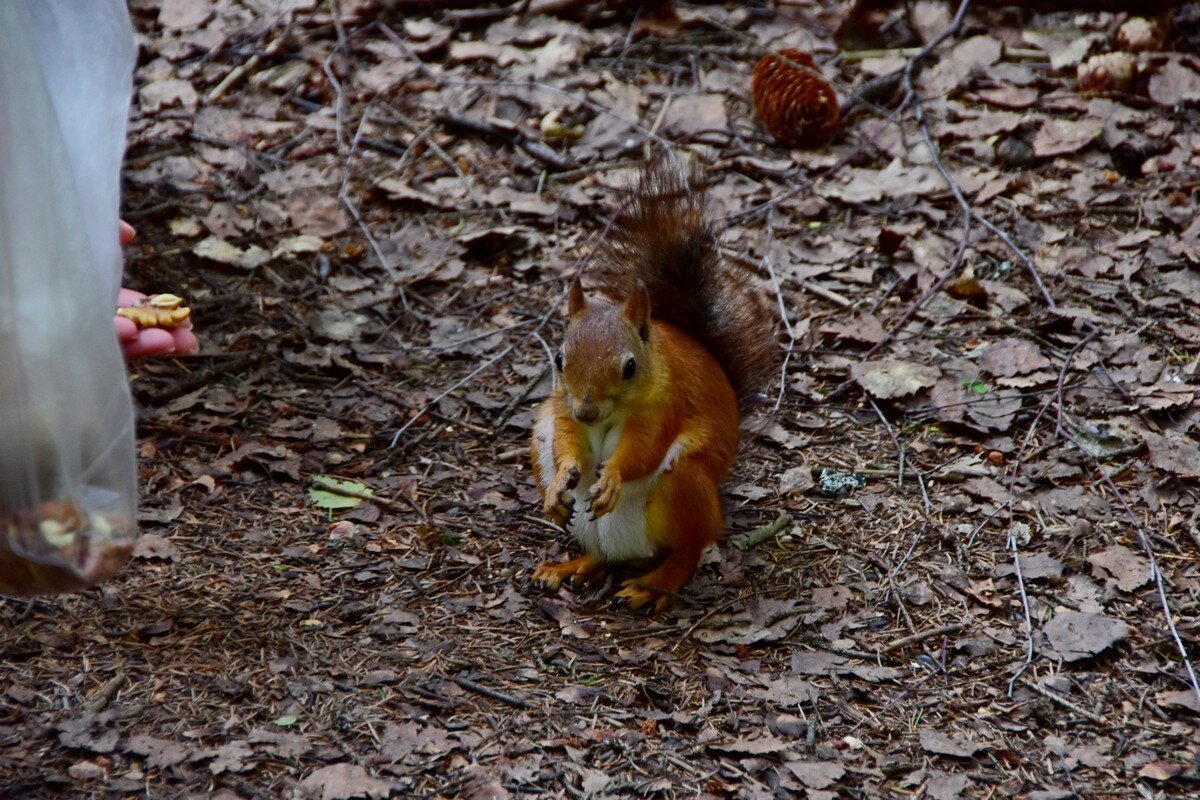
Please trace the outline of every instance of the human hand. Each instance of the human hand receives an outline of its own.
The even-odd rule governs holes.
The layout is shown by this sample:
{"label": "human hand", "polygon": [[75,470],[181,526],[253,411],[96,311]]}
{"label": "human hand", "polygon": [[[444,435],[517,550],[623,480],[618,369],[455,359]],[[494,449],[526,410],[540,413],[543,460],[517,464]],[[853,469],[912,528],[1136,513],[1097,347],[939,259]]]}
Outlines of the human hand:
{"label": "human hand", "polygon": [[[173,329],[154,327],[141,328],[131,320],[121,316],[115,316],[114,323],[117,337],[125,358],[165,355],[190,355],[199,351],[199,342],[192,329],[192,321],[188,319]],[[118,308],[132,307],[145,299],[146,295],[127,289],[120,289],[118,301]],[[127,246],[135,236],[134,229],[123,221],[119,221],[121,246]]]}

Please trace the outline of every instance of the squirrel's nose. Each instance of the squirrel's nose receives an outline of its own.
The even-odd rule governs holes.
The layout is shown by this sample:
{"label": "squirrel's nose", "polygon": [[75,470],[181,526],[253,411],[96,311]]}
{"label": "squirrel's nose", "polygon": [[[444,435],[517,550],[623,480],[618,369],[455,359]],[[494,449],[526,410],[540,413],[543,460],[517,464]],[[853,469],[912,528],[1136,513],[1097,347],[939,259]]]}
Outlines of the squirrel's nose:
{"label": "squirrel's nose", "polygon": [[588,424],[596,421],[599,415],[599,408],[595,403],[589,400],[584,400],[575,411],[575,416],[578,421],[582,423]]}

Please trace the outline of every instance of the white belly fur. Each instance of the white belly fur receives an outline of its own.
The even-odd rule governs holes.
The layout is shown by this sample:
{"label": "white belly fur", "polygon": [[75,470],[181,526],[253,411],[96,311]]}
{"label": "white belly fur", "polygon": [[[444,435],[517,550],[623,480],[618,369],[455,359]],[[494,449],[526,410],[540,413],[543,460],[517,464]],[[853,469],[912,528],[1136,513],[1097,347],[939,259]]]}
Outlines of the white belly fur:
{"label": "white belly fur", "polygon": [[[607,562],[629,561],[650,558],[657,553],[645,530],[645,508],[663,473],[669,471],[684,447],[681,441],[674,442],[659,468],[643,479],[623,483],[617,506],[607,514],[595,520],[588,519],[590,489],[597,479],[596,466],[613,455],[620,438],[622,422],[618,421],[611,425],[587,429],[591,458],[589,463],[582,465],[580,482],[573,492],[575,500],[574,512],[567,528],[587,552]],[[553,462],[551,445],[555,420],[549,415],[538,423],[535,433],[538,437],[538,455],[545,485],[553,478],[555,469],[545,469],[545,464]]]}

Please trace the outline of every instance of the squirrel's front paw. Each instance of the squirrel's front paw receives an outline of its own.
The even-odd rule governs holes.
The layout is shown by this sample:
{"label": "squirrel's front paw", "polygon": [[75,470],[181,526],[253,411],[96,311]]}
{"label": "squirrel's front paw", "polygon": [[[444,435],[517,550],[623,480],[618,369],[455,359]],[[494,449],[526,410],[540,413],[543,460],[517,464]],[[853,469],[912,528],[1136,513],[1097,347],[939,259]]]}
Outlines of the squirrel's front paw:
{"label": "squirrel's front paw", "polygon": [[618,503],[622,486],[622,481],[617,470],[606,467],[601,470],[599,478],[592,487],[590,493],[590,503],[593,519],[598,518],[612,511]]}
{"label": "squirrel's front paw", "polygon": [[574,498],[571,492],[578,484],[580,477],[579,467],[572,466],[559,470],[551,484],[546,488],[543,505],[543,513],[554,522],[562,524],[569,520],[574,510]]}

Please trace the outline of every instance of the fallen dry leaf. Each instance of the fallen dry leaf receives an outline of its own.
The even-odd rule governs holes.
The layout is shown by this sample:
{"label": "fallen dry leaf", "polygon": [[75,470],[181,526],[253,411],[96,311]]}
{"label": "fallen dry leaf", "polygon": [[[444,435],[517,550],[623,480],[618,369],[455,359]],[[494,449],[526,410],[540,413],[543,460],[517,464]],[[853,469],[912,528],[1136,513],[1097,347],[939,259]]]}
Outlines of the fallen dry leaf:
{"label": "fallen dry leaf", "polygon": [[962,758],[969,758],[979,751],[990,746],[985,743],[974,742],[965,737],[952,737],[945,733],[931,728],[921,728],[918,732],[918,737],[922,747],[928,752],[936,754]]}
{"label": "fallen dry leaf", "polygon": [[1146,764],[1138,771],[1138,776],[1158,781],[1165,781],[1176,777],[1188,771],[1188,766],[1177,762],[1162,760],[1156,760]]}
{"label": "fallen dry leaf", "polygon": [[665,126],[676,133],[685,136],[713,130],[724,131],[728,129],[728,122],[723,95],[714,94],[676,96],[672,101],[664,119]]}
{"label": "fallen dry leaf", "polygon": [[1178,691],[1159,692],[1155,697],[1157,703],[1161,706],[1185,709],[1200,716],[1200,699],[1193,690]]}
{"label": "fallen dry leaf", "polygon": [[1099,614],[1070,611],[1061,611],[1042,628],[1050,644],[1065,661],[1075,661],[1096,655],[1126,638],[1129,629],[1126,622]]}
{"label": "fallen dry leaf", "polygon": [[809,682],[793,675],[786,675],[781,677],[765,680],[763,687],[753,689],[751,693],[778,708],[795,708],[802,704],[816,702],[818,695],[816,688]]}
{"label": "fallen dry leaf", "polygon": [[743,611],[734,614],[714,615],[708,620],[706,625],[695,632],[696,638],[706,643],[723,642],[748,645],[781,639],[793,630],[798,623],[800,613],[798,600],[777,600],[769,598],[758,598],[751,601]]}
{"label": "fallen dry leaf", "polygon": [[931,165],[907,165],[899,158],[895,158],[883,171],[860,168],[846,168],[839,171],[837,176],[845,176],[840,180],[835,177],[818,182],[814,190],[820,197],[851,203],[876,202],[886,196],[893,198],[928,195],[946,189],[944,181]]}
{"label": "fallen dry leaf", "polygon": [[1044,122],[1032,142],[1033,151],[1037,156],[1046,158],[1074,153],[1096,140],[1103,131],[1103,121],[1092,117],[1085,117],[1077,120],[1059,119],[1049,119]]}
{"label": "fallen dry leaf", "polygon": [[779,491],[780,495],[801,494],[810,490],[816,485],[810,466],[800,466],[788,469],[780,478]]}
{"label": "fallen dry leaf", "polygon": [[972,422],[984,429],[1006,431],[1011,427],[1014,418],[1021,408],[1023,400],[1021,392],[1014,389],[991,390],[985,395],[974,400],[967,406],[966,413]]}
{"label": "fallen dry leaf", "polygon": [[789,744],[785,741],[773,736],[767,735],[754,738],[741,738],[719,742],[708,743],[708,748],[715,751],[739,755],[762,755],[780,753],[789,750]]}
{"label": "fallen dry leaf", "polygon": [[383,800],[392,794],[392,786],[389,782],[371,776],[363,766],[346,763],[338,763],[318,769],[300,782],[297,788],[297,796],[311,800],[354,800],[359,797],[369,800]]}
{"label": "fallen dry leaf", "polygon": [[270,260],[270,254],[264,249],[256,245],[251,245],[243,250],[216,236],[209,236],[198,243],[192,248],[192,252],[198,256],[222,263],[248,269],[252,269]]}
{"label": "fallen dry leaf", "polygon": [[143,533],[135,540],[132,552],[133,559],[161,559],[173,562],[179,560],[181,552],[176,544],[162,536],[151,533]]}
{"label": "fallen dry leaf", "polygon": [[867,393],[879,399],[893,399],[910,395],[922,389],[933,386],[940,375],[940,371],[932,366],[897,360],[859,362],[851,367],[851,376]]}
{"label": "fallen dry leaf", "polygon": [[1051,363],[1032,342],[1022,339],[1008,338],[997,341],[985,348],[980,358],[980,366],[996,377],[1007,377],[1021,375],[1050,367]]}
{"label": "fallen dry leaf", "polygon": [[1186,103],[1200,102],[1200,73],[1184,63],[1177,57],[1172,57],[1151,76],[1148,85],[1148,93],[1152,100],[1161,105],[1171,107]]}
{"label": "fallen dry leaf", "polygon": [[1182,478],[1200,478],[1200,443],[1195,439],[1173,430],[1168,429],[1161,435],[1148,430],[1142,431],[1142,436],[1148,448],[1150,463],[1155,467]]}
{"label": "fallen dry leaf", "polygon": [[166,769],[181,763],[190,758],[194,754],[194,749],[176,741],[156,737],[144,734],[131,736],[124,746],[124,750],[143,757],[147,766],[156,769]]}
{"label": "fallen dry leaf", "polygon": [[967,775],[951,773],[938,770],[931,770],[925,785],[927,796],[932,800],[956,800],[961,797],[970,782]]}
{"label": "fallen dry leaf", "polygon": [[215,5],[213,0],[162,0],[157,19],[159,24],[165,28],[178,29],[193,27],[200,25],[211,19],[215,11]]}
{"label": "fallen dry leaf", "polygon": [[807,787],[811,789],[823,789],[835,785],[846,773],[845,767],[836,762],[828,761],[789,761],[784,764],[790,772]]}
{"label": "fallen dry leaf", "polygon": [[1101,577],[1110,577],[1121,591],[1131,592],[1146,584],[1151,578],[1149,563],[1143,556],[1121,545],[1115,545],[1103,551],[1090,555],[1087,560],[1101,572]]}

